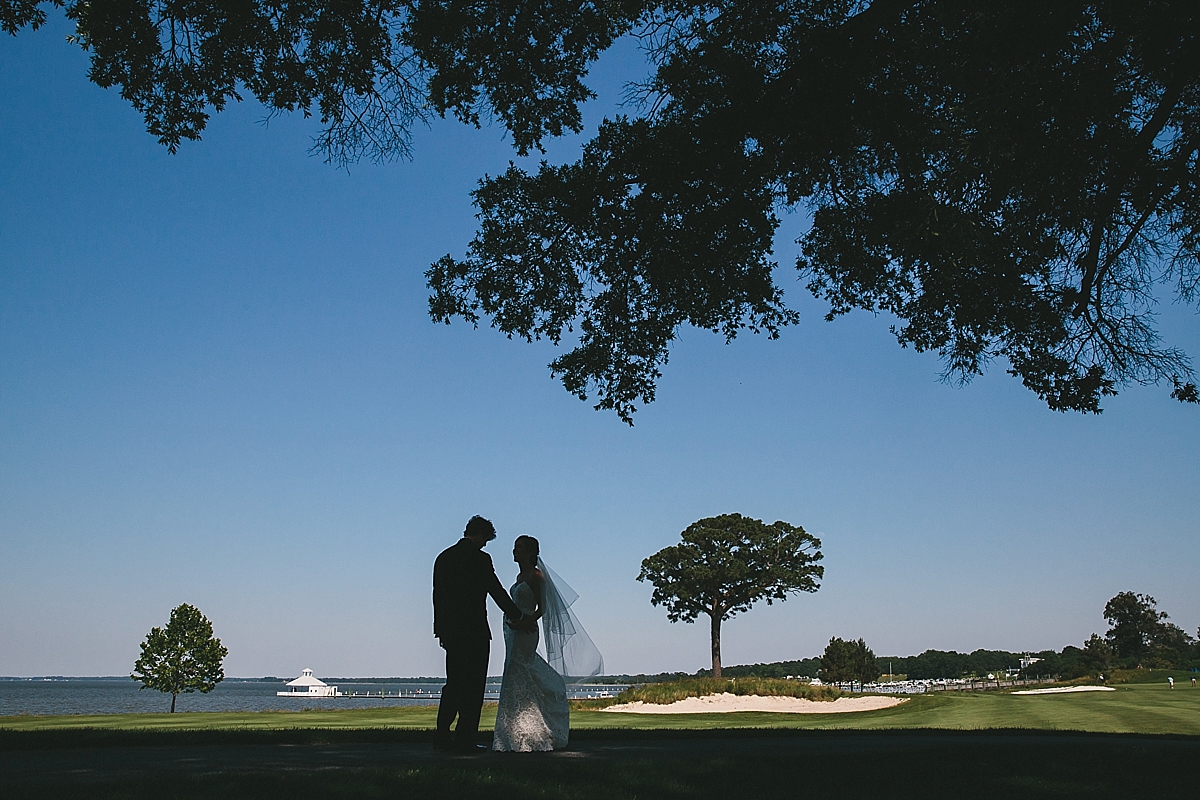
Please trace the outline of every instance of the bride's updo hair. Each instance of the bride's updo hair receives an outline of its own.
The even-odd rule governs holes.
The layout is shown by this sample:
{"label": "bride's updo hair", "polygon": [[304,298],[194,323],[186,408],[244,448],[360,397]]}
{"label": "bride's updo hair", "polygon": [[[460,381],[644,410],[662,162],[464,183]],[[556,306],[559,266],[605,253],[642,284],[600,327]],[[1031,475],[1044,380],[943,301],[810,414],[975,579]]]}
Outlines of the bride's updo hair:
{"label": "bride's updo hair", "polygon": [[525,535],[519,535],[513,543],[517,545],[523,544],[531,548],[533,553],[535,556],[540,555],[539,543],[537,539],[531,536]]}

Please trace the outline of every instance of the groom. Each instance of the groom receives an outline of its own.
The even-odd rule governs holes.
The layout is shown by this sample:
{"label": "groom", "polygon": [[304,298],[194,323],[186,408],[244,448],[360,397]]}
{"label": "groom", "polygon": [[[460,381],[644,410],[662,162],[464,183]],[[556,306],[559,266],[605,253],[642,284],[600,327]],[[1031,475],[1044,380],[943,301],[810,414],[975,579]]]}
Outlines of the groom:
{"label": "groom", "polygon": [[[483,552],[483,547],[496,536],[493,524],[485,518],[474,516],[468,522],[462,539],[442,552],[435,561],[433,580],[434,632],[446,654],[446,683],[442,690],[438,713],[435,747],[473,752],[487,747],[475,743],[486,682],[491,635],[486,613],[486,596],[490,595],[510,619],[519,620],[523,615],[497,578],[490,556]],[[459,722],[452,736],[450,728],[456,716]]]}

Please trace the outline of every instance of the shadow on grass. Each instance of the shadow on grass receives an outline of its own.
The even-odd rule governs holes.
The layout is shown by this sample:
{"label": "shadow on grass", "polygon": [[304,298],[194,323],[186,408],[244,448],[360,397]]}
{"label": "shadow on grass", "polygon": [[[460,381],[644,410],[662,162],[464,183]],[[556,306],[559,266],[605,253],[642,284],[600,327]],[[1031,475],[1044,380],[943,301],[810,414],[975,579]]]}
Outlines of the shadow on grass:
{"label": "shadow on grass", "polygon": [[[398,766],[297,772],[156,776],[82,782],[54,778],[1,788],[11,800],[65,796],[103,800],[119,798],[279,798],[283,800],[364,797],[411,797],[423,800],[493,798],[561,800],[631,800],[638,798],[709,800],[748,797],[760,799],[810,797],[832,800],[869,797],[910,798],[1193,798],[1200,742],[1193,738],[1039,733],[863,733],[738,731],[738,738],[780,739],[833,740],[839,746],[819,749],[740,746],[721,753],[718,730],[668,734],[677,737],[710,740],[700,753],[681,746],[646,754],[630,748],[615,769],[613,761],[538,755],[509,755]],[[587,738],[617,736],[624,740],[664,736],[663,732],[592,731]]]}

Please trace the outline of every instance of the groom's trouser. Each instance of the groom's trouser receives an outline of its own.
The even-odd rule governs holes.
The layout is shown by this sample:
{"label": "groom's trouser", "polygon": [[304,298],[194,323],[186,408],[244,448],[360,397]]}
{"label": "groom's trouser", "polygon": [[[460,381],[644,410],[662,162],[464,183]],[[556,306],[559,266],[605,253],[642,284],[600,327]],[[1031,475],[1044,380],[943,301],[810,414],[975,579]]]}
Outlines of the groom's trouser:
{"label": "groom's trouser", "polygon": [[473,743],[477,734],[486,682],[491,642],[487,639],[469,639],[456,641],[443,640],[442,644],[446,651],[446,665],[447,679],[441,694],[437,720],[437,734],[440,739],[449,739],[451,725],[457,715],[458,721],[454,734],[455,740],[461,744],[468,745]]}

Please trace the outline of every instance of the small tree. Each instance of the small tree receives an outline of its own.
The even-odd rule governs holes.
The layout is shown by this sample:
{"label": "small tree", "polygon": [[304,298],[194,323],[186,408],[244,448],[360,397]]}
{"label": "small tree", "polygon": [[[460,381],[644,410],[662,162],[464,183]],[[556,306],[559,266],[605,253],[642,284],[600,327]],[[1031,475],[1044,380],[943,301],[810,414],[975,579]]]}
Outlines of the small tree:
{"label": "small tree", "polygon": [[854,643],[832,636],[821,658],[821,668],[818,674],[821,680],[827,683],[844,683],[853,680],[854,672]]}
{"label": "small tree", "polygon": [[854,681],[864,684],[872,682],[880,676],[881,671],[878,667],[876,656],[861,637],[858,641],[846,641],[833,636],[820,660],[822,665],[819,675],[822,681],[833,683],[842,683]]}
{"label": "small tree", "polygon": [[1165,621],[1167,615],[1163,613],[1163,619],[1155,636],[1152,645],[1150,666],[1157,668],[1185,668],[1189,662],[1189,656],[1195,642],[1189,634],[1177,625]]}
{"label": "small tree", "polygon": [[211,692],[224,677],[222,662],[228,651],[213,634],[212,624],[198,609],[187,604],[182,604],[171,611],[170,619],[165,628],[153,627],[141,646],[141,654],[135,663],[131,677],[144,685],[140,689],[148,688],[172,694],[171,713],[175,711],[177,696],[182,693]]}
{"label": "small tree", "polygon": [[866,644],[861,637],[854,645],[853,657],[854,671],[854,677],[861,684],[873,683],[881,674],[875,654]]}
{"label": "small tree", "polygon": [[769,525],[737,513],[698,520],[681,533],[682,543],[665,548],[643,560],[637,580],[651,582],[654,587],[651,603],[666,606],[669,621],[693,623],[700,613],[710,616],[712,667],[714,677],[721,677],[721,624],[723,620],[748,609],[757,601],[786,600],[790,593],[818,591],[824,568],[816,563],[822,559],[821,542],[798,526],[779,521]]}
{"label": "small tree", "polygon": [[1167,616],[1165,612],[1157,612],[1155,599],[1148,595],[1126,592],[1122,592],[1110,599],[1104,609],[1104,617],[1112,626],[1105,637],[1118,657],[1130,664],[1139,664],[1159,635]]}
{"label": "small tree", "polygon": [[1108,642],[1103,638],[1093,633],[1085,643],[1083,650],[1083,664],[1090,674],[1100,674],[1110,670],[1113,658],[1113,652]]}

